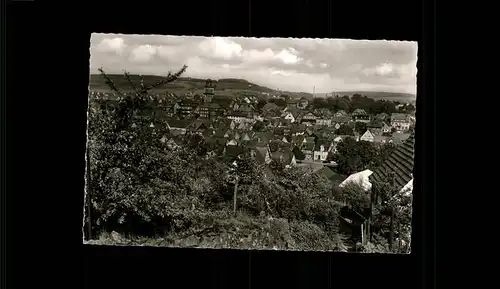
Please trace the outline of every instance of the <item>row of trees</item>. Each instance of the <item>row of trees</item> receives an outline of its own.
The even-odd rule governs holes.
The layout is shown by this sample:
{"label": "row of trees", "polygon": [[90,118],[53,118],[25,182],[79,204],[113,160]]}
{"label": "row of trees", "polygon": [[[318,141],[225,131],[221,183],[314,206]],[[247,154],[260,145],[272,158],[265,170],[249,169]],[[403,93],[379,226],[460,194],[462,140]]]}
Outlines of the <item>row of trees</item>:
{"label": "row of trees", "polygon": [[[399,101],[379,100],[375,100],[359,94],[355,94],[351,97],[347,96],[325,97],[327,98],[318,97],[311,100],[308,109],[312,110],[325,108],[332,112],[336,112],[343,109],[345,112],[350,113],[357,109],[364,109],[367,113],[372,114],[386,113],[389,114],[398,112],[405,113],[411,113],[415,111],[415,107],[411,104],[408,104],[397,110],[396,105],[401,104]],[[257,104],[257,109],[261,109],[266,103],[273,103],[281,107],[286,107],[288,97],[281,97],[279,98],[272,98],[268,100],[260,99]]]}

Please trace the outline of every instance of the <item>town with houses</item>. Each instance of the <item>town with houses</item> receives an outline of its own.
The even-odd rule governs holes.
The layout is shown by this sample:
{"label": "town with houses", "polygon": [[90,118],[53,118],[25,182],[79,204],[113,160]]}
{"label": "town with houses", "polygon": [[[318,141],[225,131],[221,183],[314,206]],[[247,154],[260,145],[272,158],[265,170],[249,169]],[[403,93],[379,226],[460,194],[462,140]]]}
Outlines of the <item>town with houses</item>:
{"label": "town with houses", "polygon": [[[295,98],[264,93],[270,99],[259,109],[259,96],[244,96],[236,97],[229,101],[225,98],[217,98],[216,82],[207,79],[203,95],[186,94],[182,98],[169,94],[151,99],[151,109],[138,112],[137,117],[153,117],[166,121],[170,134],[161,139],[171,147],[182,145],[184,136],[190,134],[200,134],[209,146],[209,155],[219,155],[236,156],[246,148],[252,150],[259,162],[268,164],[273,160],[281,160],[288,166],[295,166],[304,163],[315,163],[334,168],[336,163],[328,157],[336,152],[337,144],[349,137],[357,141],[365,141],[380,145],[388,143],[401,144],[409,138],[415,123],[414,108],[410,113],[404,110],[409,104],[400,102],[394,107],[402,112],[370,114],[363,109],[356,109],[351,112],[343,110],[334,111],[324,108],[313,108],[311,104],[312,100],[305,97]],[[91,97],[97,99],[96,104],[113,103],[113,99],[103,92],[91,92]],[[272,101],[281,98],[281,106]],[[149,127],[152,129],[158,124],[150,123]],[[362,126],[361,130],[355,129]]]}

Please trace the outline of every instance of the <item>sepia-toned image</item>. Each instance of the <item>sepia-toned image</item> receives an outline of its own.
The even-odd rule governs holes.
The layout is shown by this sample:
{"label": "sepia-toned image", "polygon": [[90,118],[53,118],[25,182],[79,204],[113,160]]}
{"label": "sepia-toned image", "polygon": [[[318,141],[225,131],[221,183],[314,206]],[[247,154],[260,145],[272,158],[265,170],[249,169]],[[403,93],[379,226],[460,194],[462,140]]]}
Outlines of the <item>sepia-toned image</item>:
{"label": "sepia-toned image", "polygon": [[415,110],[417,83],[417,42],[376,40],[217,37],[106,34],[93,33],[90,40],[90,63],[84,218],[82,227],[85,244],[198,248],[221,248],[255,250],[286,250],[408,254],[411,250],[411,239]]}

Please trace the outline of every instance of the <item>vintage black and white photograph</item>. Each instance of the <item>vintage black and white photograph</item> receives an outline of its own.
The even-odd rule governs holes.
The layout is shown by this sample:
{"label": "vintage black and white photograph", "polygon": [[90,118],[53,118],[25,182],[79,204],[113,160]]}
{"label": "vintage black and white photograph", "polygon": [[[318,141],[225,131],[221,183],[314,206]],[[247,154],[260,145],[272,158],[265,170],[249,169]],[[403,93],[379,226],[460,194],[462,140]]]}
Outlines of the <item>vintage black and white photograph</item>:
{"label": "vintage black and white photograph", "polygon": [[90,40],[90,64],[83,234],[85,244],[259,250],[285,250],[407,254],[411,252],[413,171],[417,73],[417,41],[329,39],[214,37],[156,35],[132,35],[93,33]]}

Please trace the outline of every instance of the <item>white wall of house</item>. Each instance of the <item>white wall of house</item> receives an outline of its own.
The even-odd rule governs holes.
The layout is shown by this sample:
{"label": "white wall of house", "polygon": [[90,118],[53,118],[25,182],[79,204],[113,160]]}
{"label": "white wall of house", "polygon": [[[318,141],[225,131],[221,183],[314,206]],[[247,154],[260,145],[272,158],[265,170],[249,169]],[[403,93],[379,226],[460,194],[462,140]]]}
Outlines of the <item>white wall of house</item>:
{"label": "white wall of house", "polygon": [[314,154],[314,160],[317,161],[326,161],[328,155],[328,151],[315,151]]}
{"label": "white wall of house", "polygon": [[374,135],[368,130],[361,136],[360,140],[364,141],[373,142],[374,140]]}
{"label": "white wall of house", "polygon": [[287,113],[284,118],[291,121],[292,123],[295,122],[295,118],[292,113]]}
{"label": "white wall of house", "polygon": [[402,121],[392,121],[391,124],[391,126],[397,130],[398,132],[402,132],[408,130],[410,126],[410,122]]}

